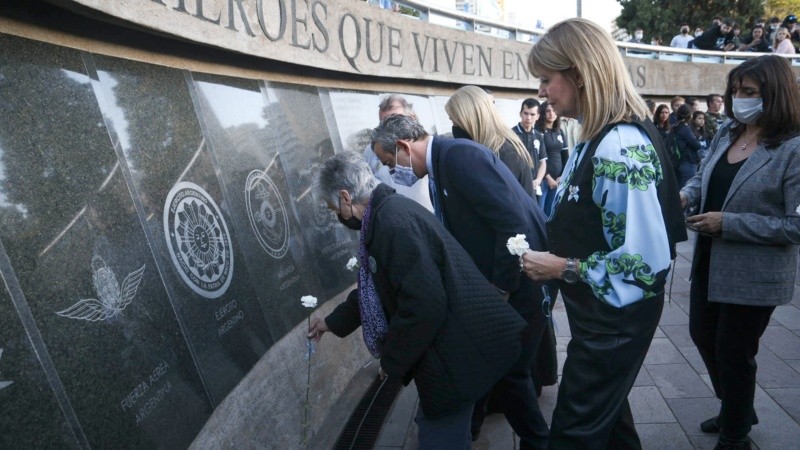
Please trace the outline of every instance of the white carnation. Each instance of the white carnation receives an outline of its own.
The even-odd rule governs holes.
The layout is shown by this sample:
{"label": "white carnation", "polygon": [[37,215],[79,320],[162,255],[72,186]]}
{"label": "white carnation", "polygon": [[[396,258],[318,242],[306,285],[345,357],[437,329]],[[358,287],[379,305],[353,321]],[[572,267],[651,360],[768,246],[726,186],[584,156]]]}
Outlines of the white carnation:
{"label": "white carnation", "polygon": [[348,261],[346,265],[347,270],[352,271],[359,268],[359,264],[357,258],[355,257],[351,257]]}
{"label": "white carnation", "polygon": [[301,297],[301,302],[304,307],[309,308],[313,308],[317,306],[317,298],[313,296],[308,295]]}
{"label": "white carnation", "polygon": [[510,253],[517,256],[521,256],[530,249],[529,245],[524,234],[517,234],[515,237],[509,238],[506,245]]}

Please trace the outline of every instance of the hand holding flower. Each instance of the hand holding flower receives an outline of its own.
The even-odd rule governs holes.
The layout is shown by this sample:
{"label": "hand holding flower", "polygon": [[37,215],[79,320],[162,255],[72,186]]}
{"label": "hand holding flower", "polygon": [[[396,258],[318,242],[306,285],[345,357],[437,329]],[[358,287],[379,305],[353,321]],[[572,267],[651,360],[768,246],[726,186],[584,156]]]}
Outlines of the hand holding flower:
{"label": "hand holding flower", "polygon": [[548,252],[529,251],[520,257],[522,270],[531,278],[537,281],[544,281],[552,279],[560,279],[563,270],[566,264],[566,259],[552,254]]}
{"label": "hand holding flower", "polygon": [[330,331],[323,317],[316,314],[311,317],[309,325],[309,329],[308,338],[318,343],[325,332]]}
{"label": "hand holding flower", "polygon": [[517,256],[522,256],[525,252],[529,250],[529,245],[524,234],[517,234],[517,235],[508,239],[506,245],[510,253]]}

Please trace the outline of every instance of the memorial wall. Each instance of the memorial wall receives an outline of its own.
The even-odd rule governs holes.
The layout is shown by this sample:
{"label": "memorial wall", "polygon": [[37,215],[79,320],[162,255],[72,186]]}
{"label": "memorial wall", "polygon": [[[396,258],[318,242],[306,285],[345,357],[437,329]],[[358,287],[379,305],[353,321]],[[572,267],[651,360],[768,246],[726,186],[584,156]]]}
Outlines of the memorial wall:
{"label": "memorial wall", "polygon": [[[337,152],[363,149],[377,120],[378,104],[384,93],[404,93],[429,133],[447,133],[452,125],[443,109],[448,94],[463,84],[479,84],[497,89],[496,107],[510,124],[516,123],[520,99],[533,95],[534,81],[523,65],[530,44],[465,33],[419,22],[350,0],[215,0],[37,1],[9,0],[0,6],[0,277],[0,448],[271,448],[328,447],[377,369],[357,333],[343,340],[327,335],[310,357],[305,334],[308,310],[300,304],[301,295],[317,296],[321,314],[332,310],[356,282],[346,263],[356,252],[357,234],[343,227],[311,188],[320,163]],[[660,96],[676,82],[669,71],[679,65],[626,59],[636,86]]]}
{"label": "memorial wall", "polygon": [[[302,295],[314,295],[322,302],[342,296],[356,280],[345,265],[355,253],[357,235],[341,226],[325,204],[314,196],[312,185],[319,163],[336,152],[363,149],[376,122],[381,94],[200,73],[84,51],[0,33],[0,273],[5,282],[0,299],[0,448],[181,448],[189,445],[221,402],[278,343],[293,333],[293,349],[281,349],[264,371],[282,371],[273,364],[285,364],[300,375],[305,365],[304,326],[308,311],[299,303]],[[337,390],[324,380],[315,381],[313,395],[324,398],[341,394],[353,372],[340,369],[369,362],[358,334],[349,347],[328,336],[315,356],[315,375],[336,377]],[[442,107],[447,97],[408,95],[420,119],[431,133],[451,126]],[[299,412],[306,379],[273,379],[285,393],[263,402]],[[296,448],[300,424],[292,423],[287,435],[262,444]],[[316,428],[328,412],[319,407]],[[276,435],[286,423],[274,422]]]}

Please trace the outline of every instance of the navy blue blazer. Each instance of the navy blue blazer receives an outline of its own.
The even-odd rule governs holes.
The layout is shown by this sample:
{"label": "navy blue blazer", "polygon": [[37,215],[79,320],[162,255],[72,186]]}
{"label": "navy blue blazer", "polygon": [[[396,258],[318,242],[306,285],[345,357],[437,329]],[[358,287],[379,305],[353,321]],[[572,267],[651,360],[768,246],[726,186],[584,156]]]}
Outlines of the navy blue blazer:
{"label": "navy blue blazer", "polygon": [[540,284],[536,283],[520,272],[519,259],[508,251],[506,241],[517,234],[525,234],[532,250],[544,251],[546,246],[545,217],[541,209],[525,191],[505,164],[487,148],[473,141],[465,139],[450,139],[434,136],[431,151],[432,172],[436,183],[438,202],[444,215],[446,227],[472,258],[483,275],[496,287],[510,294],[509,303],[520,312],[538,311],[539,305],[534,300],[541,298]]}

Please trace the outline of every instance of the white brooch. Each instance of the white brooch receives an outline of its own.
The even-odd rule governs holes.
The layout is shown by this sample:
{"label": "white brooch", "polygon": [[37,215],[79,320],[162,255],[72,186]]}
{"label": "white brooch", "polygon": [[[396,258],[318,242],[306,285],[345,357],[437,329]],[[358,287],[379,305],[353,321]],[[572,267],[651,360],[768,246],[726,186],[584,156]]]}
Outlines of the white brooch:
{"label": "white brooch", "polygon": [[568,201],[573,201],[578,202],[579,198],[579,186],[569,186],[569,192]]}

